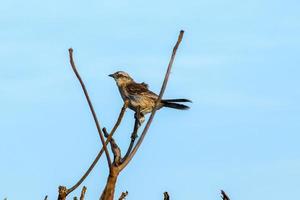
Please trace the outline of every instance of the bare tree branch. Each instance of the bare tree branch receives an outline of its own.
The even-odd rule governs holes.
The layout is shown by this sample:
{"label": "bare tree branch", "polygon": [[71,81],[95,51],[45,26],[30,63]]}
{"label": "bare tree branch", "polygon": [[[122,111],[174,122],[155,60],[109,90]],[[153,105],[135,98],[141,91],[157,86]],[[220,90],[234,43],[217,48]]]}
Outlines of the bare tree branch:
{"label": "bare tree branch", "polygon": [[120,166],[120,170],[123,170],[131,160],[139,148],[151,124],[157,109],[157,106],[158,104],[161,100],[167,85],[168,80],[171,70],[175,57],[178,47],[180,44],[182,40],[184,32],[185,31],[181,30],[176,44],[175,45],[173,49],[172,55],[170,59],[163,83],[157,100],[156,103],[156,105],[152,112],[138,141],[137,142],[136,146],[133,149],[131,153],[128,157]]}
{"label": "bare tree branch", "polygon": [[137,138],[137,134],[139,126],[139,121],[137,117],[135,120],[135,121],[133,133],[132,132],[130,144],[128,148],[126,153],[121,162],[123,162],[127,159],[131,152],[134,145],[135,139]]}
{"label": "bare tree branch", "polygon": [[105,144],[105,140],[102,134],[99,121],[98,121],[96,113],[94,110],[93,106],[86,88],[85,85],[82,80],[76,68],[73,58],[73,50],[71,47],[69,50],[70,63],[75,74],[79,81],[84,93],[89,106],[91,112],[93,116],[95,124],[99,134],[102,144],[106,154],[108,164],[109,168],[111,164],[111,161],[109,153]]}
{"label": "bare tree branch", "polygon": [[[113,165],[118,166],[121,162],[121,151],[120,149],[113,138],[112,136],[110,141],[111,147],[114,157]],[[105,128],[103,128],[103,132],[105,137],[107,137],[110,135],[107,132]]]}
{"label": "bare tree branch", "polygon": [[80,197],[80,200],[84,200],[85,196],[85,195],[87,188],[84,186],[82,189]]}
{"label": "bare tree branch", "polygon": [[58,191],[59,195],[58,196],[58,200],[65,200],[67,196],[67,188],[64,186],[59,186]]}
{"label": "bare tree branch", "polygon": [[[69,189],[68,190],[68,194],[75,190],[86,178],[90,173],[93,169],[99,160],[104,151],[104,150],[103,146],[102,148],[99,152],[94,160],[88,169],[76,184]],[[115,124],[112,130],[107,138],[106,142],[104,143],[107,145],[115,132],[120,124],[124,116],[126,110],[128,106],[128,102],[125,102],[121,110],[116,123]]]}
{"label": "bare tree branch", "polygon": [[[100,125],[92,104],[85,86],[76,68],[73,58],[73,50],[69,49],[70,62],[73,70],[80,83],[84,93],[89,106],[91,112],[93,116],[95,124],[101,140],[103,146],[95,159],[87,171],[77,183],[72,187],[68,190],[63,186],[59,186],[59,191],[58,200],[65,200],[67,195],[76,189],[85,179],[90,173],[104,152],[106,153],[106,155],[110,171],[110,173],[108,177],[106,186],[100,198],[102,200],[113,200],[116,182],[120,171],[124,169],[132,159],[139,148],[152,122],[157,109],[157,107],[161,100],[167,85],[172,66],[175,58],[176,52],[178,48],[183,37],[184,31],[180,31],[180,33],[176,44],[173,49],[172,55],[169,62],[168,66],[161,89],[154,108],[150,116],[140,137],[135,146],[134,147],[135,137],[136,137],[139,125],[136,120],[135,125],[131,138],[131,142],[129,146],[126,154],[122,163],[121,161],[121,152],[119,148],[115,142],[112,137],[114,133],[120,124],[126,109],[128,106],[128,101],[125,102],[118,119],[115,125],[109,135],[104,127],[102,132]],[[107,147],[107,145],[110,141],[112,150],[114,157],[114,162],[112,163]],[[107,136],[106,142],[103,135],[103,131]]]}
{"label": "bare tree branch", "polygon": [[122,192],[121,197],[120,195],[119,200],[125,200],[126,196],[128,195],[128,191],[124,192]]}
{"label": "bare tree branch", "polygon": [[164,200],[170,200],[170,198],[168,192],[164,192]]}
{"label": "bare tree branch", "polygon": [[221,191],[221,198],[224,200],[230,200],[230,199],[226,193],[222,190]]}

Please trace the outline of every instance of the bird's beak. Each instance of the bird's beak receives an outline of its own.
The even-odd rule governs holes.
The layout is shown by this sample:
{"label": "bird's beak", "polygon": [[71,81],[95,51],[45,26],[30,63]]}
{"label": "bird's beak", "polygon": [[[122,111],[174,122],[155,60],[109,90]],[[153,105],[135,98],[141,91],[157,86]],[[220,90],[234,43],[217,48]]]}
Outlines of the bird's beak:
{"label": "bird's beak", "polygon": [[114,78],[115,78],[114,74],[110,74],[107,76]]}

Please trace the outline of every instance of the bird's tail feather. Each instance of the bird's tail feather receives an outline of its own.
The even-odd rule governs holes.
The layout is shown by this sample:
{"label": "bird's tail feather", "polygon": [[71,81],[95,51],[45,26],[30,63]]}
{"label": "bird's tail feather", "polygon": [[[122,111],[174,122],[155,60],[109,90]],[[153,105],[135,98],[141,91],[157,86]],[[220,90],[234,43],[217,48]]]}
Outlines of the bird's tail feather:
{"label": "bird's tail feather", "polygon": [[167,99],[160,101],[162,102],[164,107],[166,107],[182,110],[186,110],[190,108],[191,107],[182,104],[176,103],[174,102],[191,102],[190,100],[186,99]]}
{"label": "bird's tail feather", "polygon": [[192,101],[188,99],[165,99],[161,101],[172,102],[190,102],[191,104]]}

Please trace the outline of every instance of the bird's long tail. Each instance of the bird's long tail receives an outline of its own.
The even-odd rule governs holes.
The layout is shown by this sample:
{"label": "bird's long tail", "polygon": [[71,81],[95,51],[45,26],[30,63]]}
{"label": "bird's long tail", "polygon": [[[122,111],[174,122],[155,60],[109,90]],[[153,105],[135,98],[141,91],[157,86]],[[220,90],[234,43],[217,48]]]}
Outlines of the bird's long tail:
{"label": "bird's long tail", "polygon": [[162,102],[164,107],[166,107],[182,110],[186,110],[190,108],[190,107],[183,104],[176,103],[179,102],[193,102],[187,99],[165,99],[160,101]]}

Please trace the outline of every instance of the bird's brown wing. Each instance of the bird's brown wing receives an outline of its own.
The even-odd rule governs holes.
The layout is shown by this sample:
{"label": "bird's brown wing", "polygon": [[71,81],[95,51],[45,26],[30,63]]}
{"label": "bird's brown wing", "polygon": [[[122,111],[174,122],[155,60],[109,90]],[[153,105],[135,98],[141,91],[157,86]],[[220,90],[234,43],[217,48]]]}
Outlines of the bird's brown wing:
{"label": "bird's brown wing", "polygon": [[148,89],[148,85],[144,83],[138,84],[140,83],[131,83],[126,86],[126,89],[128,93],[131,97],[137,99],[135,98],[140,98],[141,94],[143,96],[146,96],[155,99],[157,98],[157,95]]}
{"label": "bird's brown wing", "polygon": [[126,88],[129,93],[129,94],[134,95],[140,95],[144,93],[149,91],[148,88],[148,86],[144,83],[138,84],[140,83],[133,83],[135,82],[128,84],[127,83]]}

